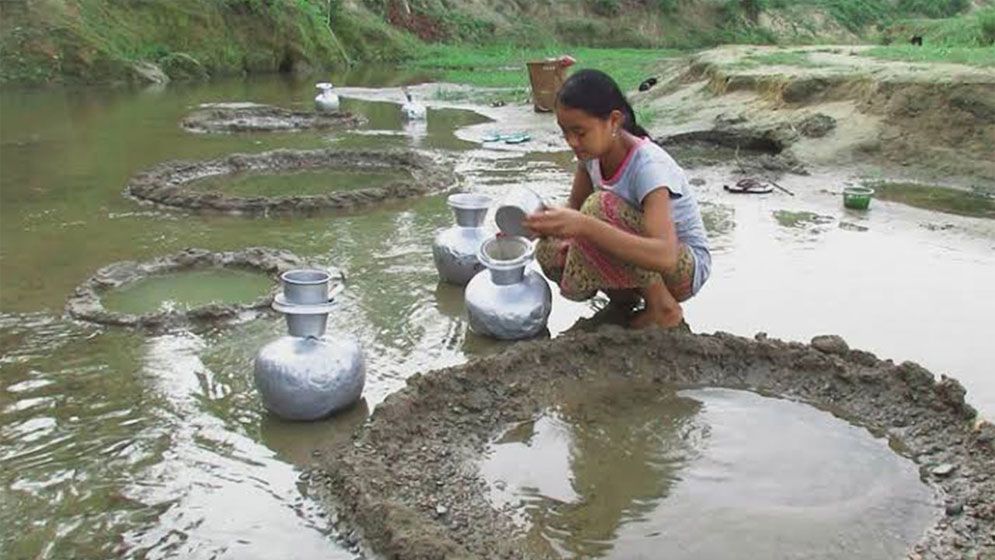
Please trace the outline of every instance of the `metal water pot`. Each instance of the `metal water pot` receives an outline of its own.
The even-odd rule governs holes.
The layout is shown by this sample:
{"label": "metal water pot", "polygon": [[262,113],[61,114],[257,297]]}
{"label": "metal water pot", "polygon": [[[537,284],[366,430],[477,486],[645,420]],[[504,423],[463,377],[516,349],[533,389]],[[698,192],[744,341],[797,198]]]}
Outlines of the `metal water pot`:
{"label": "metal water pot", "polygon": [[337,112],[340,108],[340,101],[338,96],[334,91],[334,86],[330,83],[325,82],[316,84],[316,88],[319,90],[319,94],[315,97],[315,108],[320,112]]}
{"label": "metal water pot", "polygon": [[407,121],[417,121],[426,120],[427,116],[427,111],[425,106],[415,101],[412,95],[406,88],[402,88],[402,91],[405,97],[406,102],[402,105],[401,110],[402,117]]}
{"label": "metal water pot", "polygon": [[478,257],[480,246],[491,234],[483,224],[487,211],[491,203],[491,197],[479,194],[461,193],[448,196],[447,203],[454,212],[456,225],[441,231],[435,236],[432,248],[435,265],[442,281],[460,286],[465,285],[479,272],[485,269]]}
{"label": "metal water pot", "polygon": [[513,340],[531,338],[545,329],[552,306],[551,291],[548,284],[541,274],[528,268],[534,257],[534,246],[527,239],[520,237],[495,237],[483,242],[478,257],[487,270],[479,273],[470,281],[465,290],[465,303],[469,318],[470,328],[476,333],[501,339]]}
{"label": "metal water pot", "polygon": [[329,291],[331,277],[327,272],[316,270],[295,270],[283,274],[284,293],[277,296],[273,304],[274,309],[286,315],[290,335],[281,337],[265,345],[257,354],[254,365],[254,381],[266,408],[278,416],[291,420],[316,420],[348,407],[360,398],[365,382],[365,361],[361,346],[353,337],[339,333],[325,334],[325,326],[328,315],[334,304],[334,298],[341,290],[341,285]]}

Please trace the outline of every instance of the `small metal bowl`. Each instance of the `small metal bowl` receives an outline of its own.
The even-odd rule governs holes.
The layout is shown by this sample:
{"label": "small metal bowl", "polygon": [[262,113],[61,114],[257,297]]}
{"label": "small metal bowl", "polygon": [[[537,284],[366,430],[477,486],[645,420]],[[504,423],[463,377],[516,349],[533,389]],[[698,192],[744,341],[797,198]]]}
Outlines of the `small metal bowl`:
{"label": "small metal bowl", "polygon": [[525,237],[529,239],[533,239],[537,236],[528,230],[523,223],[528,215],[541,211],[546,205],[540,196],[532,190],[525,187],[519,187],[514,190],[503,199],[495,214],[495,221],[498,227],[503,234],[514,237]]}

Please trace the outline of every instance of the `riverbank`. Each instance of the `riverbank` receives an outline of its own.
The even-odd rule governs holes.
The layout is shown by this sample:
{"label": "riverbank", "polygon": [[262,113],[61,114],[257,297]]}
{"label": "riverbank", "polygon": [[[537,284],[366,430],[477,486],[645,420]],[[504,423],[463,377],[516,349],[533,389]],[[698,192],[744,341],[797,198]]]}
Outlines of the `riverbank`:
{"label": "riverbank", "polygon": [[[105,0],[74,0],[58,3],[41,0],[12,0],[0,6],[0,84],[19,86],[64,84],[147,83],[196,80],[272,72],[308,74],[365,62],[388,61],[444,70],[443,79],[453,80],[452,55],[458,53],[459,65],[503,52],[508,65],[524,50],[530,56],[572,48],[680,50],[684,52],[724,44],[905,44],[912,33],[926,36],[926,48],[915,51],[883,49],[882,56],[990,62],[991,56],[974,51],[990,46],[995,38],[995,9],[990,1],[970,3],[960,0],[939,7],[911,0],[898,2],[839,0],[760,2],[664,2],[625,4],[619,0],[510,4],[496,1],[440,3],[434,0],[253,0],[149,2],[121,5]],[[478,73],[469,80],[483,80]]]}

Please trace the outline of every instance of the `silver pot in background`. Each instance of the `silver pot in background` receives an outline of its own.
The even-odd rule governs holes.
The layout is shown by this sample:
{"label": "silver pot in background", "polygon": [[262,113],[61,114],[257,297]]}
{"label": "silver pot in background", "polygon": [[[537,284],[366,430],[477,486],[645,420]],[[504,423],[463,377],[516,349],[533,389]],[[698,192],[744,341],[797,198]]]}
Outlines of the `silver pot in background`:
{"label": "silver pot in background", "polygon": [[545,329],[552,306],[551,291],[546,281],[541,274],[528,268],[534,257],[534,246],[524,237],[492,237],[481,245],[479,259],[488,270],[479,273],[470,281],[465,290],[465,303],[469,318],[470,328],[476,333],[500,339],[514,340],[534,337]]}
{"label": "silver pot in background", "polygon": [[254,364],[254,380],[265,407],[274,414],[289,420],[316,420],[348,407],[360,398],[365,384],[365,362],[361,345],[352,337],[341,333],[325,334],[327,317],[334,305],[334,298],[343,289],[341,284],[329,291],[331,276],[320,270],[289,271],[281,276],[285,291],[274,299],[273,309],[285,314],[290,335],[281,337],[264,346],[257,354]]}
{"label": "silver pot in background", "polygon": [[442,281],[457,285],[465,285],[479,272],[484,268],[478,257],[480,246],[491,235],[484,224],[487,211],[493,199],[482,194],[461,193],[448,196],[447,203],[455,214],[456,225],[439,232],[434,239],[432,248],[435,265]]}
{"label": "silver pot in background", "polygon": [[323,82],[315,85],[319,92],[314,100],[316,110],[320,112],[331,113],[338,112],[340,108],[340,101],[339,96],[335,93],[333,83]]}

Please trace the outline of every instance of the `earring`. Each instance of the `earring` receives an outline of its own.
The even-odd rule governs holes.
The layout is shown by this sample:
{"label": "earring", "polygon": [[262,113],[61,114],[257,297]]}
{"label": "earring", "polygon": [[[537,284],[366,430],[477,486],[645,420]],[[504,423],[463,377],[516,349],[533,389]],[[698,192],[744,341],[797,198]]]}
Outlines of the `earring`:
{"label": "earring", "polygon": [[613,138],[618,136],[618,129],[614,129],[612,133],[612,136]]}

